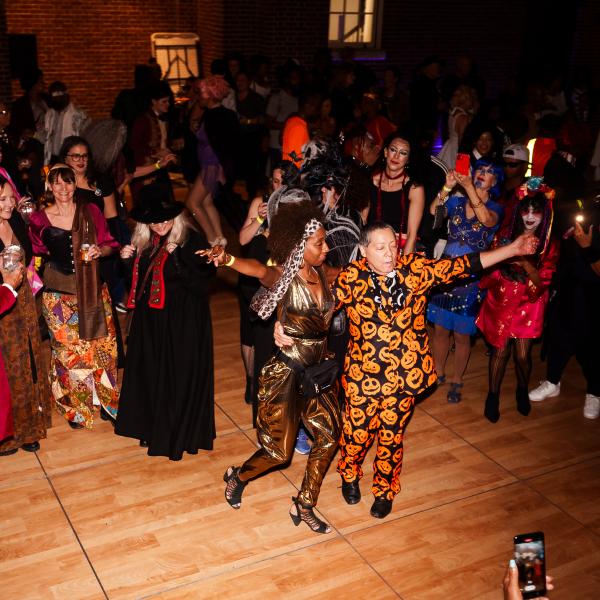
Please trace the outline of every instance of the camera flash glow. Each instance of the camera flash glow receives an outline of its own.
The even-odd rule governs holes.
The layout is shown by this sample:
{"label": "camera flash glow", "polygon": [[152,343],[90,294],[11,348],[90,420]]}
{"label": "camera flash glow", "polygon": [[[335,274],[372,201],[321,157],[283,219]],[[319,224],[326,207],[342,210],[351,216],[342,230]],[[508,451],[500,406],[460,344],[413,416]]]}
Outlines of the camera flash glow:
{"label": "camera flash glow", "polygon": [[580,214],[578,214],[575,219],[576,221],[580,223],[584,221],[584,216]]}

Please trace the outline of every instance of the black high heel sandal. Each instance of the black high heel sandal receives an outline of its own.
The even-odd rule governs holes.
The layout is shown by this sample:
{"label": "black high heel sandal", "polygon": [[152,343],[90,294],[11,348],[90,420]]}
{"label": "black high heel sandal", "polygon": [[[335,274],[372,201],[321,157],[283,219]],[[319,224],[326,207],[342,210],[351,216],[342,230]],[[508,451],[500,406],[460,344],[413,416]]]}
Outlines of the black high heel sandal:
{"label": "black high heel sandal", "polygon": [[225,495],[225,499],[232,508],[237,509],[241,507],[242,494],[248,482],[242,482],[239,478],[239,474],[240,468],[231,466],[227,470],[222,478],[226,482]]}
{"label": "black high heel sandal", "polygon": [[[331,532],[331,526],[317,517],[314,512],[312,507],[301,504],[296,497],[292,497],[293,504],[290,510],[289,514],[292,521],[295,526],[298,526],[302,521],[306,523],[309,528],[315,533],[326,534]],[[292,512],[294,508],[296,512]]]}

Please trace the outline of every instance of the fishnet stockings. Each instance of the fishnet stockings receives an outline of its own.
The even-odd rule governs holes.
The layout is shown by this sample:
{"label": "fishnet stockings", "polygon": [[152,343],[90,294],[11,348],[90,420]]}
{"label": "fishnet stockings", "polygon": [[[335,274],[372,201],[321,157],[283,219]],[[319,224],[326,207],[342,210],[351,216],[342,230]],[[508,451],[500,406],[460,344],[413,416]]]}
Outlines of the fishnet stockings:
{"label": "fishnet stockings", "polygon": [[508,341],[506,345],[502,348],[494,348],[490,357],[489,370],[489,391],[496,394],[499,394],[506,367],[511,353],[511,341],[514,342],[514,352],[515,370],[518,387],[526,389],[528,388],[531,369],[531,349],[532,339],[514,339]]}

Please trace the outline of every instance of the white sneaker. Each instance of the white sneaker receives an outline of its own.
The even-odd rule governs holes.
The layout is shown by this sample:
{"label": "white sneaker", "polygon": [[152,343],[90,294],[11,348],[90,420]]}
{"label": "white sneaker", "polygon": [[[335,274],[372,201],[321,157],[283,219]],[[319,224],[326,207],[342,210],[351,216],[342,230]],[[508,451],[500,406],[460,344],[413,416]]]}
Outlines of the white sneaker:
{"label": "white sneaker", "polygon": [[583,412],[584,417],[588,419],[597,419],[600,415],[600,397],[589,394],[586,394],[586,398],[584,407]]}
{"label": "white sneaker", "polygon": [[529,399],[534,402],[541,401],[545,400],[545,399],[558,396],[560,393],[560,381],[558,384],[554,384],[546,380],[543,380],[540,385],[529,393]]}

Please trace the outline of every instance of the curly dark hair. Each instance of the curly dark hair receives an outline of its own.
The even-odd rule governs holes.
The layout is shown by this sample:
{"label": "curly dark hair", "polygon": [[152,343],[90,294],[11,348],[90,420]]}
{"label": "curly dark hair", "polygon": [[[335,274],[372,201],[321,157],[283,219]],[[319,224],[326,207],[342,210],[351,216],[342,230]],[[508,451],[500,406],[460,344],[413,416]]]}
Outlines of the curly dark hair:
{"label": "curly dark hair", "polygon": [[310,200],[305,200],[295,203],[281,204],[272,220],[269,231],[268,245],[271,253],[271,258],[279,264],[283,264],[290,254],[295,245],[300,242],[303,236],[306,225],[311,219],[316,219],[323,224],[324,218],[322,211]]}

